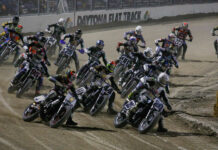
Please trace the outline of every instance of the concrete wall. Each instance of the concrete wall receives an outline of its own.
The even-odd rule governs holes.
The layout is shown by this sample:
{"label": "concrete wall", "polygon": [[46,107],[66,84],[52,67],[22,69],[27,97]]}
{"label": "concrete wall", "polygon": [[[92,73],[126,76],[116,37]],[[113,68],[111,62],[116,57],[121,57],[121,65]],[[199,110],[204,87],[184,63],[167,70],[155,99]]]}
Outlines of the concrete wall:
{"label": "concrete wall", "polygon": [[[110,10],[88,11],[79,11],[75,13],[56,14],[37,16],[22,16],[21,19],[21,23],[24,27],[24,32],[33,32],[42,31],[46,28],[47,24],[55,23],[61,17],[66,18],[70,18],[71,22],[69,22],[68,27],[85,25],[92,25],[109,23],[125,21],[141,21],[149,19],[147,18],[155,19],[159,19],[163,17],[170,16],[174,16],[190,14],[207,13],[218,13],[218,3],[211,3],[207,4],[196,4],[190,5],[192,4],[184,5],[177,5],[157,7],[150,7],[134,9],[130,9]],[[0,18],[0,23],[1,23],[10,19],[8,18]]]}

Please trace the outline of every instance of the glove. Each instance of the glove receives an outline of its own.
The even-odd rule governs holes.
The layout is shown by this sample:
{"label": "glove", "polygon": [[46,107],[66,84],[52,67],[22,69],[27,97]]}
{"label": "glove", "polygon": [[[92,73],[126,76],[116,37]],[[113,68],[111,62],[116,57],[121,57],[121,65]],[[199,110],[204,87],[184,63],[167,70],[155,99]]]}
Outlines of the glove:
{"label": "glove", "polygon": [[124,37],[124,40],[128,40],[128,38],[126,37]]}
{"label": "glove", "polygon": [[28,46],[24,45],[23,47],[25,51],[28,51]]}
{"label": "glove", "polygon": [[192,39],[187,40],[191,42],[192,42]]}
{"label": "glove", "polygon": [[60,44],[65,44],[67,43],[63,40],[60,40]]}
{"label": "glove", "polygon": [[215,34],[216,33],[212,32],[212,36],[215,36]]}
{"label": "glove", "polygon": [[82,54],[86,53],[85,52],[85,50],[83,49],[79,49],[81,50],[77,50]]}

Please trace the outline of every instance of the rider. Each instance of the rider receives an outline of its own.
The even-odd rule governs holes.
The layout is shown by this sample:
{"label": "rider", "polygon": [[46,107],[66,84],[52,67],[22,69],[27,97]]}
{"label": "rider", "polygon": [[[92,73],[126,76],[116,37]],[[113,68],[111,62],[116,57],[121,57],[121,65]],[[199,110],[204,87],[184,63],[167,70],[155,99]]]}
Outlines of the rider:
{"label": "rider", "polygon": [[15,67],[17,67],[26,59],[29,52],[29,48],[27,47],[37,47],[34,49],[39,49],[44,48],[44,46],[46,42],[46,38],[44,37],[44,33],[42,32],[37,32],[35,35],[29,36],[24,37],[24,40],[25,44],[24,48],[26,51],[20,55],[20,56],[14,64]]}
{"label": "rider", "polygon": [[[112,62],[108,63],[106,67],[105,66],[100,64],[101,65],[96,66],[93,68],[91,68],[92,71],[96,71],[97,73],[97,77],[96,75],[94,79],[91,83],[90,86],[87,86],[87,93],[90,93],[96,90],[98,87],[96,82],[98,82],[98,77],[102,78],[103,80],[107,82],[109,79],[111,87],[120,94],[121,92],[117,86],[114,80],[113,76],[113,72],[116,65],[115,61],[110,61]],[[113,92],[113,93],[110,97],[109,99],[108,108],[107,112],[111,114],[116,114],[117,112],[113,109],[113,105],[115,97],[115,92]],[[102,86],[104,86],[103,84]]]}
{"label": "rider", "polygon": [[[175,56],[174,55],[174,49],[175,45],[174,43],[175,35],[172,33],[168,35],[168,38],[166,38],[155,40],[155,45],[157,46],[156,51],[154,55],[154,56],[156,59],[155,63],[160,63],[166,61],[166,60],[170,62],[171,63],[172,61],[177,69],[179,67],[178,64],[178,63]],[[162,46],[159,45],[160,42],[162,42]]]}
{"label": "rider", "polygon": [[[12,22],[6,22],[2,23],[2,26],[3,28],[8,27],[8,29],[15,29],[18,25],[19,21],[19,17],[18,16],[14,16],[12,20]],[[0,37],[5,35],[7,33],[3,32],[1,34],[0,32]]]}
{"label": "rider", "polygon": [[129,74],[139,69],[145,64],[149,64],[153,62],[152,61],[153,53],[151,48],[147,47],[142,54],[142,52],[135,52],[137,53],[133,52],[132,55],[134,56],[135,60],[133,67],[125,72],[123,76],[123,77],[120,78],[118,83],[119,85],[123,85],[124,84],[125,86],[125,82],[124,82],[126,78],[127,78]]}
{"label": "rider", "polygon": [[[50,62],[48,60],[45,49],[44,49],[43,45],[46,41],[46,39],[44,38],[40,38],[42,39],[37,42],[35,41],[29,44],[28,43],[28,47],[26,47],[26,55],[27,53],[26,61],[23,62],[19,70],[15,76],[12,82],[10,83],[15,84],[20,78],[21,77],[29,70],[31,63],[32,62],[36,64],[40,64],[42,66],[43,70],[44,73],[42,73],[48,77],[49,75],[48,70],[46,64],[50,66]],[[43,83],[43,76],[41,76],[38,80],[36,87],[35,95],[39,95],[40,90]]]}
{"label": "rider", "polygon": [[[51,90],[48,94],[45,99],[45,101],[49,99],[57,97],[59,93],[61,94],[65,94],[61,92],[63,91],[70,90],[71,90],[72,93],[76,101],[77,101],[76,106],[77,108],[79,105],[78,96],[77,96],[74,85],[73,84],[73,80],[74,80],[76,76],[74,71],[70,70],[68,70],[65,75],[59,75],[51,76],[49,77],[49,81],[50,81],[56,84],[57,86]],[[71,114],[66,123],[66,125],[77,125],[77,123],[72,120],[72,117]],[[73,109],[72,111],[74,111]]]}
{"label": "rider", "polygon": [[172,33],[175,33],[177,31],[176,35],[177,37],[178,38],[182,40],[183,40],[183,44],[182,45],[183,49],[182,60],[186,59],[185,58],[185,56],[187,49],[187,45],[185,41],[187,36],[189,36],[189,40],[188,41],[192,42],[193,38],[193,37],[189,28],[188,27],[188,23],[185,22],[181,25],[183,26],[178,27],[174,27],[172,31]]}
{"label": "rider", "polygon": [[[19,43],[20,40],[24,45],[23,36],[21,33],[23,28],[23,26],[19,25],[18,25],[13,29],[7,29],[8,34],[9,32],[8,36],[10,39],[11,40],[15,42],[16,44]],[[20,48],[17,46],[15,50],[15,53],[14,57],[13,62],[15,62],[19,56],[20,52]]]}
{"label": "rider", "polygon": [[[139,50],[138,51],[137,41],[136,37],[132,36],[131,36],[128,41],[127,41],[123,43],[124,42],[119,42],[117,46],[117,50],[118,54],[120,51],[123,55],[123,53],[128,54],[130,53],[128,52],[138,52]],[[121,46],[125,47],[121,50],[120,49]]]}
{"label": "rider", "polygon": [[54,30],[52,34],[52,35],[57,41],[57,43],[59,47],[59,51],[61,51],[62,47],[60,43],[59,42],[61,38],[61,34],[64,33],[62,34],[66,34],[66,31],[64,25],[65,20],[62,18],[61,18],[57,21],[59,22],[54,24],[48,25],[48,27],[46,31],[50,33],[51,33],[50,28],[52,28],[53,26]]}
{"label": "rider", "polygon": [[89,66],[94,67],[92,66],[97,65],[101,63],[99,60],[101,57],[105,65],[107,65],[107,60],[105,54],[104,50],[103,52],[104,45],[104,41],[103,40],[99,40],[96,42],[96,46],[89,47],[88,49],[85,49],[85,51],[88,55],[89,59],[88,57],[88,63],[80,69],[77,75],[77,79],[81,77],[81,73],[82,75],[85,71],[86,69],[87,71],[87,67],[91,67]]}
{"label": "rider", "polygon": [[[64,44],[65,43],[64,40],[68,38],[69,38],[69,43],[70,45],[68,46],[73,47],[76,49],[76,48],[79,44],[80,45],[82,50],[84,47],[84,42],[82,38],[81,39],[82,34],[82,30],[80,29],[79,29],[73,34],[65,34],[63,39],[60,41]],[[76,71],[78,72],[80,67],[79,64],[78,56],[77,55],[75,50],[75,55],[74,53],[73,58],[75,62],[76,67]],[[62,56],[64,51],[62,50],[61,50],[58,57],[57,62],[56,60],[55,64],[59,64],[58,63],[60,60]]]}
{"label": "rider", "polygon": [[135,32],[134,30],[127,32],[125,32],[124,37],[125,40],[129,40],[128,37],[129,34],[130,38],[132,36],[136,37],[137,43],[137,45],[140,40],[142,43],[143,44],[139,47],[144,48],[146,47],[146,43],[142,35],[142,27],[141,26],[137,26],[135,29]]}
{"label": "rider", "polygon": [[[157,46],[156,50],[156,54],[154,55],[159,55],[159,52],[162,51],[166,51],[174,48],[175,44],[174,45],[175,34],[171,33],[168,35],[168,38],[163,38],[155,40],[155,45]],[[162,44],[160,47],[159,43],[163,43]]]}
{"label": "rider", "polygon": [[[218,40],[217,38],[214,42],[214,47],[216,51],[216,54],[218,54]],[[218,25],[217,27],[213,28],[212,32],[212,36],[215,36],[215,31],[218,30]]]}
{"label": "rider", "polygon": [[[144,77],[140,79],[140,81],[135,89],[129,94],[128,99],[129,100],[135,100],[136,102],[135,96],[140,93],[143,89],[146,89],[149,97],[152,97],[152,99],[157,98],[158,98],[162,99],[164,103],[167,107],[168,110],[172,110],[172,108],[166,95],[165,88],[169,81],[169,77],[166,73],[162,72],[163,73],[160,73],[157,79],[153,78],[154,77],[150,77],[144,76]],[[162,115],[158,123],[158,127],[157,131],[160,132],[167,132],[167,130],[163,125],[163,118]],[[134,108],[131,108],[131,110],[134,110],[135,106]],[[140,103],[139,101],[138,103]]]}

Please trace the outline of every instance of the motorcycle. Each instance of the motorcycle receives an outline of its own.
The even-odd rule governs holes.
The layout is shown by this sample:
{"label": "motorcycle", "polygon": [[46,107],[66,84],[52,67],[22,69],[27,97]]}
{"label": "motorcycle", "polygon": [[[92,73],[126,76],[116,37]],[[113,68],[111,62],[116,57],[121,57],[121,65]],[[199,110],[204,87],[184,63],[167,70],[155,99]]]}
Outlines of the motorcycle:
{"label": "motorcycle", "polygon": [[126,83],[122,85],[121,97],[124,98],[135,88],[140,80],[140,78],[144,76],[144,70],[142,68],[138,68],[140,69],[131,72],[126,79],[123,80],[125,80],[124,83]]}
{"label": "motorcycle", "polygon": [[33,61],[31,62],[27,62],[27,64],[25,64],[30,66],[28,71],[23,75],[20,77],[19,82],[18,80],[16,84],[13,84],[11,83],[8,89],[8,93],[13,93],[11,92],[17,91],[16,96],[16,97],[20,98],[24,93],[25,92],[27,92],[43,74],[43,72],[44,72],[42,67],[41,64],[37,64],[36,62],[36,65]]}
{"label": "motorcycle", "polygon": [[[50,56],[55,55],[56,48],[57,42],[57,41],[53,36],[50,36],[45,39],[47,39],[44,48],[45,46],[46,52],[48,57],[52,57]],[[49,33],[51,32],[45,31]]]}
{"label": "motorcycle", "polygon": [[50,127],[55,128],[59,127],[60,126],[68,119],[71,114],[71,110],[74,106],[76,103],[71,92],[68,92],[66,96],[63,95],[63,93],[58,93],[58,96],[52,99],[50,99],[45,101],[46,97],[46,95],[42,95],[34,98],[34,102],[29,105],[28,106],[24,111],[23,116],[23,120],[27,122],[30,122],[34,120],[39,117],[44,121],[47,122],[49,122]]}
{"label": "motorcycle", "polygon": [[90,71],[90,68],[96,66],[100,64],[100,61],[96,60],[94,61],[90,61],[82,67],[80,69],[78,73],[77,72],[76,84],[81,87],[82,86],[84,86],[90,83],[90,82],[93,78],[94,76],[93,72]]}
{"label": "motorcycle", "polygon": [[93,116],[95,115],[103,109],[107,102],[114,92],[112,87],[106,82],[105,81],[102,77],[98,76],[98,74],[95,74],[96,77],[94,83],[95,81],[95,88],[97,88],[92,91],[93,92],[87,93],[87,89],[86,91],[85,87],[82,87],[76,90],[76,91],[80,90],[82,94],[82,96],[81,97],[79,93],[78,95],[79,95],[80,102],[82,105],[85,112],[89,112],[90,115]]}
{"label": "motorcycle", "polygon": [[132,58],[129,58],[131,57],[125,54],[124,54],[122,55],[121,55],[118,61],[118,63],[115,68],[114,71],[114,80],[117,81],[121,76],[122,78],[123,73],[131,66],[132,62]]}
{"label": "motorcycle", "polygon": [[[9,55],[15,53],[15,51],[18,47],[18,43],[17,43],[9,38],[7,38],[1,45],[2,49],[0,53],[0,63],[1,63],[9,58]],[[14,63],[16,60],[13,60]]]}
{"label": "motorcycle", "polygon": [[73,55],[75,55],[76,51],[75,53],[76,48],[73,46],[67,45],[63,50],[63,54],[61,59],[60,60],[57,64],[58,68],[56,72],[56,74],[60,74],[63,70],[67,68],[72,60]]}
{"label": "motorcycle", "polygon": [[155,100],[151,100],[145,93],[141,92],[141,94],[137,97],[138,101],[137,102],[133,100],[128,101],[124,104],[122,109],[115,117],[114,122],[114,126],[117,128],[121,128],[129,124],[136,128],[138,128],[139,133],[141,133],[142,134],[147,132],[153,128],[159,120],[164,107],[162,101],[158,98],[153,99]]}

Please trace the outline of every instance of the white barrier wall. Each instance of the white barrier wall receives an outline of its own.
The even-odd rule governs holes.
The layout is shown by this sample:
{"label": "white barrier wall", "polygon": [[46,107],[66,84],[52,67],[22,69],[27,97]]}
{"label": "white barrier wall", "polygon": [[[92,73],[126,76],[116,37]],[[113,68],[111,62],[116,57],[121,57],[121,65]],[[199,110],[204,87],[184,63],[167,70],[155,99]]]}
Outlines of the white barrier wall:
{"label": "white barrier wall", "polygon": [[[68,27],[85,25],[91,25],[111,23],[125,21],[141,21],[149,19],[147,18],[155,19],[159,19],[163,17],[169,16],[174,16],[190,14],[207,13],[218,13],[218,3],[210,3],[208,4],[196,4],[190,5],[192,4],[182,5],[176,5],[157,7],[152,7],[127,9],[111,10],[88,11],[79,11],[74,13],[56,14],[36,16],[22,16],[21,19],[21,23],[24,27],[24,32],[32,32],[43,31],[47,26],[47,24],[51,24],[57,22],[57,20],[61,17],[65,18],[70,18],[71,22],[68,26]],[[8,18],[0,18],[0,23],[1,23],[10,19]]]}

